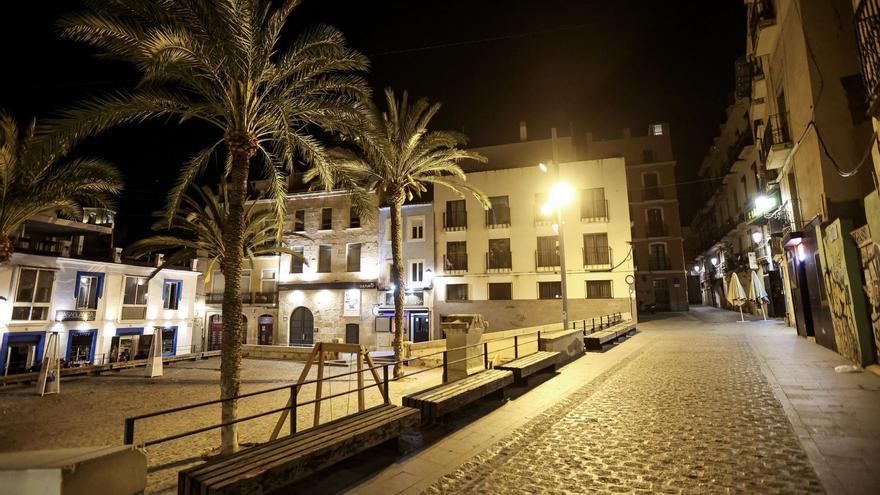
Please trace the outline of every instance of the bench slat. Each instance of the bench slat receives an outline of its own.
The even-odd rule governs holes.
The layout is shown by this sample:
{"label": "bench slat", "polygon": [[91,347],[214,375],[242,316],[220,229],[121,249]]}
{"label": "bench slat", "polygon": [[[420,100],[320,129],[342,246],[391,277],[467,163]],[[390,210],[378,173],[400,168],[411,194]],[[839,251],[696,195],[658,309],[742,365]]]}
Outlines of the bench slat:
{"label": "bench slat", "polygon": [[556,366],[560,353],[558,352],[540,351],[527,356],[511,361],[502,365],[497,366],[496,369],[509,370],[513,372],[516,380],[520,381],[539,371],[547,368]]}
{"label": "bench slat", "polygon": [[480,372],[457,381],[439,385],[430,389],[403,397],[403,402],[405,406],[417,408],[422,412],[422,420],[432,420],[454,410],[505,387],[513,383],[515,377],[511,371],[494,369]]}

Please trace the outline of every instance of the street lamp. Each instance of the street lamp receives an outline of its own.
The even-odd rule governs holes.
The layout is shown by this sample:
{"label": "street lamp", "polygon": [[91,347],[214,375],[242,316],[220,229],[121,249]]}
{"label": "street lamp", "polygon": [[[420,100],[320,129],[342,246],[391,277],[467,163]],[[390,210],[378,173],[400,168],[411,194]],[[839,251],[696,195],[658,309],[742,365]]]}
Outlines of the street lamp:
{"label": "street lamp", "polygon": [[[560,180],[556,128],[551,128],[551,138],[553,161],[549,163],[555,170],[557,182],[549,189],[550,201],[541,206],[541,213],[547,215],[555,210],[557,218],[558,249],[560,260],[561,282],[562,316],[564,331],[569,328],[567,293],[567,278],[564,243],[564,223],[562,213],[562,208],[574,199],[575,193],[571,185]],[[551,166],[542,162],[538,164],[539,169],[546,174]]]}

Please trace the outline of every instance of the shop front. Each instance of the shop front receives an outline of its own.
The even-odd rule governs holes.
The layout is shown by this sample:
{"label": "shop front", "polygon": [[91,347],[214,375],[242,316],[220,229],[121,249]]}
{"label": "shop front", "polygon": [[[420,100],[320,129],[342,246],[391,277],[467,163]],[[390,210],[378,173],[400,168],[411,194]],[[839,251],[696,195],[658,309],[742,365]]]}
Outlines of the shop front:
{"label": "shop front", "polygon": [[[411,291],[406,294],[404,309],[404,332],[406,339],[412,342],[424,342],[431,339],[430,322],[431,308],[425,304],[425,291]],[[382,304],[377,309],[376,329],[377,334],[384,333],[392,333],[394,326],[394,309],[393,292],[389,291],[384,293]]]}
{"label": "shop front", "polygon": [[75,366],[87,365],[93,363],[96,346],[97,336],[97,329],[91,329],[89,330],[70,330],[68,334],[66,358],[68,365]]}
{"label": "shop front", "polygon": [[0,366],[2,366],[4,376],[35,371],[39,369],[44,351],[46,332],[9,332],[4,334],[0,348]]}
{"label": "shop front", "polygon": [[148,335],[143,335],[144,328],[120,328],[116,330],[116,335],[112,337],[109,358],[109,362],[121,362],[147,358],[152,337]]}

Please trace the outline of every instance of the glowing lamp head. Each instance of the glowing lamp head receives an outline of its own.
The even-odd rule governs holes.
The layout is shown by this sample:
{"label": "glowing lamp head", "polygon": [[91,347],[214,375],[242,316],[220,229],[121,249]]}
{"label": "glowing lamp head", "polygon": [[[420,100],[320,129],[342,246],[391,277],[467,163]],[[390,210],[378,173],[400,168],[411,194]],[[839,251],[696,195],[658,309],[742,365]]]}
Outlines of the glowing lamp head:
{"label": "glowing lamp head", "polygon": [[550,200],[558,206],[563,206],[574,200],[575,192],[571,185],[565,182],[559,182],[550,188]]}
{"label": "glowing lamp head", "polygon": [[763,213],[769,210],[773,207],[774,203],[772,199],[765,195],[760,195],[754,198],[755,211],[759,214]]}
{"label": "glowing lamp head", "polygon": [[555,208],[553,204],[551,203],[546,203],[542,205],[541,204],[540,211],[541,215],[547,217],[545,216],[549,216],[554,212]]}
{"label": "glowing lamp head", "polygon": [[542,162],[538,164],[539,169],[543,172],[546,173],[548,170],[548,166],[544,163]]}
{"label": "glowing lamp head", "polygon": [[714,266],[717,266],[718,264],[718,259],[717,257],[713,257],[710,259],[710,263]]}
{"label": "glowing lamp head", "polygon": [[763,241],[764,237],[763,233],[759,231],[756,231],[751,233],[752,240],[755,244],[759,244]]}

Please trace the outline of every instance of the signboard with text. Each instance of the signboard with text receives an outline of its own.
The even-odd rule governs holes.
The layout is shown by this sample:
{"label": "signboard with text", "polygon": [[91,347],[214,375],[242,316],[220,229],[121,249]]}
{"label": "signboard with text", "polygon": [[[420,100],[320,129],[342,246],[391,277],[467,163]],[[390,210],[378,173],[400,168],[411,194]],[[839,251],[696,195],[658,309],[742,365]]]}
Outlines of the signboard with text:
{"label": "signboard with text", "polygon": [[361,289],[348,289],[344,291],[343,308],[343,317],[360,317],[361,295]]}

